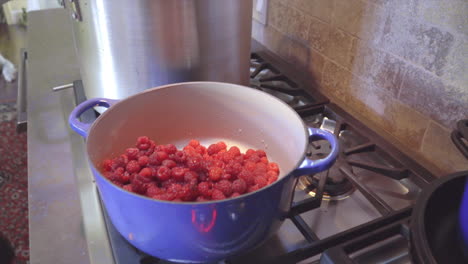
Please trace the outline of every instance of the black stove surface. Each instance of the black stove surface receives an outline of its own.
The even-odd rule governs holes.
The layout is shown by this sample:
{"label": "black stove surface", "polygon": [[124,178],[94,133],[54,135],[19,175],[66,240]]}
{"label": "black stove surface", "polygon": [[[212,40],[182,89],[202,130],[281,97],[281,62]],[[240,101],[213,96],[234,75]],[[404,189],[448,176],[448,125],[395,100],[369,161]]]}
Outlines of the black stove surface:
{"label": "black stove surface", "polygon": [[[258,52],[251,55],[251,87],[271,94],[286,102],[300,114],[307,126],[329,130],[339,138],[341,152],[337,161],[331,169],[316,175],[306,175],[299,179],[289,217],[277,233],[262,245],[242,256],[236,256],[221,263],[375,263],[381,261],[389,261],[393,263],[411,263],[408,247],[408,219],[411,214],[412,205],[420,190],[435,178],[431,173],[402,153],[371,130],[337,106],[329,103],[328,99],[309,86],[305,85],[305,81],[290,72],[286,64],[267,52]],[[115,263],[132,264],[172,263],[148,255],[131,246],[116,230],[104,210],[104,215],[113,251]],[[325,141],[315,141],[310,143],[307,155],[312,158],[321,158],[329,152],[329,144]],[[78,81],[74,83],[77,104],[86,99],[81,83]],[[91,110],[82,115],[82,121],[92,121],[97,117],[97,113]]]}

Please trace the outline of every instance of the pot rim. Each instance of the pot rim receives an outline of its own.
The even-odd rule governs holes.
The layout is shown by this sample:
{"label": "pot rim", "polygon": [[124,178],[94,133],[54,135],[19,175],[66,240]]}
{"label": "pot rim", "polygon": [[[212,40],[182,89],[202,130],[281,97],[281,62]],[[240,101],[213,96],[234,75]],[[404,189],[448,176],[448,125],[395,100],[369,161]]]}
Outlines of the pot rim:
{"label": "pot rim", "polygon": [[113,108],[126,101],[136,97],[162,89],[183,85],[204,84],[230,86],[237,86],[236,89],[250,89],[250,91],[255,92],[264,96],[268,96],[277,102],[287,107],[291,111],[292,111],[301,123],[304,131],[305,142],[303,150],[301,155],[293,170],[290,171],[273,183],[268,185],[253,192],[241,195],[237,197],[214,201],[194,202],[190,202],[184,201],[180,202],[176,201],[170,201],[158,200],[139,194],[128,191],[116,185],[102,175],[100,171],[95,167],[93,162],[89,158],[89,140],[86,141],[86,153],[93,169],[99,177],[101,177],[115,188],[141,198],[147,199],[156,202],[168,204],[175,204],[183,206],[187,206],[215,204],[227,203],[237,199],[244,199],[250,196],[266,190],[283,181],[290,177],[296,177],[293,173],[301,164],[304,160],[309,142],[309,136],[307,127],[298,113],[290,106],[273,95],[267,93],[247,86],[230,83],[206,81],[197,81],[193,82],[182,82],[164,85],[151,88],[117,101],[114,105],[102,113],[91,125],[88,132],[88,137],[91,135],[94,128],[97,124],[111,112]]}

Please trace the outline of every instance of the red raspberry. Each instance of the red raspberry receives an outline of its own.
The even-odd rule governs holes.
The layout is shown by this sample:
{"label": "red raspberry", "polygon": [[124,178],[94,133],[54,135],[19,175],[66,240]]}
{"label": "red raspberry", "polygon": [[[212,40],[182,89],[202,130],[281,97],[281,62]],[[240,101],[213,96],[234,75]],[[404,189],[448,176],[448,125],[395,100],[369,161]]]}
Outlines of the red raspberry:
{"label": "red raspberry", "polygon": [[196,186],[184,185],[181,190],[178,194],[178,198],[182,199],[184,201],[191,201],[195,200],[198,195],[198,190]]}
{"label": "red raspberry", "polygon": [[137,159],[137,156],[139,152],[139,149],[137,148],[127,148],[125,151],[125,153],[131,161],[132,160]]}
{"label": "red raspberry", "polygon": [[152,175],[152,170],[149,168],[143,168],[139,173],[140,176],[150,179]]}
{"label": "red raspberry", "polygon": [[113,172],[104,172],[103,174],[105,178],[110,179],[108,180],[113,181],[118,180],[119,176],[118,176]]}
{"label": "red raspberry", "polygon": [[102,167],[104,171],[111,171],[112,169],[112,160],[108,159],[104,160],[102,163]]}
{"label": "red raspberry", "polygon": [[254,171],[254,175],[261,176],[265,175],[267,171],[267,165],[260,162],[258,163],[257,163],[255,168]]}
{"label": "red raspberry", "polygon": [[152,181],[151,178],[149,178],[142,176],[138,174],[137,174],[134,179],[135,180],[139,181],[146,184],[151,182]]}
{"label": "red raspberry", "polygon": [[224,173],[221,177],[222,180],[231,180],[233,178],[231,174]]}
{"label": "red raspberry", "polygon": [[177,149],[175,145],[171,144],[166,144],[164,148],[165,148],[165,152],[169,154],[173,154],[176,153]]}
{"label": "red raspberry", "polygon": [[167,193],[171,193],[175,195],[176,197],[174,198],[178,197],[178,193],[182,191],[182,185],[176,183],[169,185],[167,188],[166,194]]}
{"label": "red raspberry", "polygon": [[233,163],[226,165],[225,170],[226,174],[227,173],[235,176],[239,174],[242,169],[242,165],[239,163]]}
{"label": "red raspberry", "polygon": [[165,152],[165,148],[164,145],[156,145],[155,147],[155,151],[158,152],[158,151],[161,152]]}
{"label": "red raspberry", "polygon": [[117,168],[115,171],[114,169],[114,174],[119,177],[123,175],[125,171],[125,169],[121,167]]}
{"label": "red raspberry", "polygon": [[211,196],[213,200],[222,200],[226,199],[226,197],[223,193],[223,192],[217,189],[213,189],[212,194],[212,196]]}
{"label": "red raspberry", "polygon": [[121,183],[122,182],[117,181],[113,181],[114,184],[119,187],[123,187],[125,185]]}
{"label": "red raspberry", "polygon": [[159,194],[152,197],[154,199],[165,201],[173,201],[171,200],[175,199],[175,195],[174,194],[164,193],[163,194]]}
{"label": "red raspberry", "polygon": [[237,146],[234,146],[230,147],[230,148],[228,152],[234,156],[235,157],[240,155],[241,154],[240,150]]}
{"label": "red raspberry", "polygon": [[198,175],[199,181],[207,181],[208,179],[208,175],[204,172],[198,172]]}
{"label": "red raspberry", "polygon": [[143,167],[147,165],[149,161],[149,157],[147,156],[142,156],[138,158],[138,162],[141,167]]}
{"label": "red raspberry", "polygon": [[274,162],[270,162],[268,165],[268,170],[272,170],[278,172],[279,174],[279,168],[278,164]]}
{"label": "red raspberry", "polygon": [[193,156],[197,154],[198,154],[195,149],[195,148],[189,145],[187,147],[186,145],[183,149],[183,150],[186,154],[188,156]]}
{"label": "red raspberry", "polygon": [[211,197],[212,193],[212,190],[208,182],[200,182],[198,185],[198,192],[205,197]]}
{"label": "red raspberry", "polygon": [[146,136],[141,136],[137,138],[137,144],[144,144],[149,143],[149,138]]}
{"label": "red raspberry", "polygon": [[210,201],[210,199],[205,198],[205,197],[201,195],[197,197],[195,201],[198,202],[203,202]]}
{"label": "red raspberry", "polygon": [[162,194],[164,192],[161,189],[156,186],[152,185],[154,186],[151,186],[147,189],[146,194],[147,196],[152,197],[156,195]]}
{"label": "red raspberry", "polygon": [[264,165],[268,165],[269,162],[267,157],[261,157],[260,160],[260,162],[266,164]]}
{"label": "red raspberry", "polygon": [[229,196],[231,195],[233,191],[232,184],[230,181],[226,180],[221,180],[215,184],[215,188],[221,191],[222,191],[225,196]]}
{"label": "red raspberry", "polygon": [[166,180],[170,179],[171,173],[171,169],[165,166],[161,166],[157,171],[157,178],[161,181],[168,181]]}
{"label": "red raspberry", "polygon": [[220,150],[220,151],[222,150],[226,150],[227,148],[227,144],[226,146],[225,142],[221,141],[219,142],[216,143],[216,144]]}
{"label": "red raspberry", "polygon": [[251,172],[255,170],[256,166],[256,163],[255,163],[251,161],[247,161],[246,163],[245,161],[244,167],[246,170],[251,171]]}
{"label": "red raspberry", "polygon": [[171,185],[175,183],[176,183],[175,179],[170,178],[170,179],[161,182],[161,187],[166,188],[167,188]]}
{"label": "red raspberry", "polygon": [[130,175],[127,171],[125,172],[119,177],[119,181],[122,183],[129,183],[130,181]]}
{"label": "red raspberry", "polygon": [[201,145],[195,148],[196,152],[202,155],[206,153],[206,148],[203,146]]}
{"label": "red raspberry", "polygon": [[187,165],[190,170],[198,171],[203,168],[202,167],[203,160],[198,156],[189,156],[187,159]]}
{"label": "red raspberry", "polygon": [[200,142],[197,140],[194,139],[190,140],[188,145],[195,148],[196,147],[200,145]]}
{"label": "red raspberry", "polygon": [[186,161],[186,155],[184,151],[177,151],[174,155],[174,161],[179,162],[177,163],[182,163]]}
{"label": "red raspberry", "polygon": [[260,158],[256,153],[251,155],[246,159],[249,161],[253,161],[251,162],[258,163],[260,160]]}
{"label": "red raspberry", "polygon": [[223,169],[219,167],[211,167],[209,171],[209,177],[212,181],[216,181],[220,180],[220,179],[223,174]]}
{"label": "red raspberry", "polygon": [[234,154],[233,154],[229,152],[225,152],[224,154],[223,152],[222,159],[225,163],[227,163],[234,159],[235,158]]}
{"label": "red raspberry", "polygon": [[131,173],[130,176],[130,182],[133,182],[136,177],[138,174],[136,173]]}
{"label": "red raspberry", "polygon": [[171,174],[174,179],[178,181],[183,181],[184,179],[184,174],[186,173],[186,169],[179,167],[175,167],[171,169]]}
{"label": "red raspberry", "polygon": [[162,166],[165,166],[169,168],[173,168],[176,167],[176,163],[173,160],[167,159],[162,162]]}
{"label": "red raspberry", "polygon": [[234,198],[239,196],[242,195],[236,192],[234,192],[230,197],[230,198]]}
{"label": "red raspberry", "polygon": [[268,185],[269,185],[275,182],[278,178],[278,176],[274,177],[268,177],[267,180]]}
{"label": "red raspberry", "polygon": [[242,164],[244,160],[244,155],[242,154],[238,156],[237,155],[234,159],[234,162],[237,163]]}
{"label": "red raspberry", "polygon": [[122,167],[125,168],[125,167],[128,163],[128,158],[127,156],[123,154],[113,160],[112,165],[111,165],[114,170],[118,168],[118,167]]}
{"label": "red raspberry", "polygon": [[258,156],[258,157],[263,158],[261,157],[266,157],[266,154],[264,150],[257,150],[256,153]]}
{"label": "red raspberry", "polygon": [[177,202],[181,202],[183,201],[179,198],[176,198],[171,201]]}
{"label": "red raspberry", "polygon": [[242,179],[247,183],[245,184],[249,185],[249,186],[254,184],[254,178],[252,172],[248,171],[244,169],[238,174],[238,178],[241,179]]}
{"label": "red raspberry", "polygon": [[212,144],[208,147],[207,151],[208,155],[213,155],[217,153],[221,150],[220,147],[216,144]]}
{"label": "red raspberry", "polygon": [[196,172],[192,171],[186,171],[184,175],[184,178],[185,182],[190,183],[188,182],[193,182],[194,180],[198,181],[198,174]]}
{"label": "red raspberry", "polygon": [[274,177],[278,178],[278,173],[276,171],[270,170],[268,172],[267,170],[266,177],[269,178]]}
{"label": "red raspberry", "polygon": [[257,185],[253,185],[249,187],[247,192],[249,193],[252,192],[256,191],[261,188]]}
{"label": "red raspberry", "polygon": [[268,182],[267,181],[266,177],[262,176],[258,176],[256,177],[255,178],[255,185],[258,185],[259,188],[262,188],[267,185]]}
{"label": "red raspberry", "polygon": [[256,154],[256,151],[252,149],[248,149],[245,154],[245,159],[248,159],[251,155]]}
{"label": "red raspberry", "polygon": [[137,148],[141,151],[145,151],[149,149],[150,147],[150,143],[141,143],[137,145]]}
{"label": "red raspberry", "polygon": [[166,152],[160,151],[158,151],[154,153],[150,156],[149,164],[152,165],[160,165],[164,160],[168,159],[168,154]]}
{"label": "red raspberry", "polygon": [[142,182],[137,179],[135,179],[132,183],[132,190],[137,193],[142,194],[146,193],[146,190],[147,186]]}
{"label": "red raspberry", "polygon": [[238,193],[243,194],[247,190],[247,186],[246,182],[242,179],[236,179],[232,184],[232,188],[235,193]]}
{"label": "red raspberry", "polygon": [[132,160],[130,161],[129,161],[126,167],[126,170],[130,173],[132,173],[139,172],[140,168],[140,166],[137,161],[133,160]]}
{"label": "red raspberry", "polygon": [[127,191],[132,192],[133,192],[132,185],[133,184],[126,184],[125,186],[124,184],[122,188]]}

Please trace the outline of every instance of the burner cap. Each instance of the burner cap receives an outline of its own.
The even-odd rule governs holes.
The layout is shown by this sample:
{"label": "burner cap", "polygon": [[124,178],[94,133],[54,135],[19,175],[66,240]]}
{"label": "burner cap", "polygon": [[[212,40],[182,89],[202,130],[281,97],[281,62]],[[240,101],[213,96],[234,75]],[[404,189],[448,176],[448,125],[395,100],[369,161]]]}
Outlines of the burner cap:
{"label": "burner cap", "polygon": [[[323,191],[323,198],[330,200],[341,200],[347,198],[355,189],[352,183],[345,177],[332,177],[328,176],[325,183]],[[307,175],[301,177],[299,181],[303,187],[303,189],[307,191],[311,196],[315,196],[319,183],[319,175]],[[329,173],[329,171],[331,175],[332,170],[322,173]]]}

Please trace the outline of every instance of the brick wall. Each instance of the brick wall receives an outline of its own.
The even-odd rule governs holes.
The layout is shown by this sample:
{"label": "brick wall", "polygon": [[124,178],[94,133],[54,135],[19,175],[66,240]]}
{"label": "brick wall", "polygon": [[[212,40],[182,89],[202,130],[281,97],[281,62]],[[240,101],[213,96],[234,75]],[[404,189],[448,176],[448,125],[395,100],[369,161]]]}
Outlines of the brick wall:
{"label": "brick wall", "polygon": [[266,27],[254,20],[252,32],[255,39],[287,61],[307,70],[319,89],[334,102],[353,114],[369,125],[385,131],[401,146],[421,159],[436,166],[444,173],[468,168],[468,161],[459,153],[450,140],[450,134],[457,120],[468,117],[468,2],[463,0],[270,0]]}

